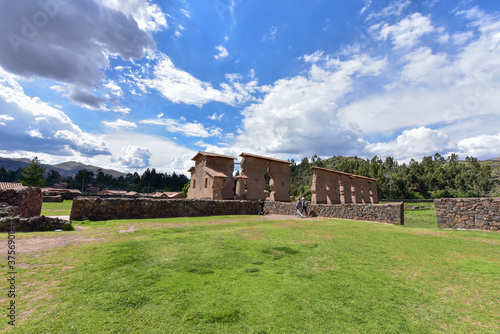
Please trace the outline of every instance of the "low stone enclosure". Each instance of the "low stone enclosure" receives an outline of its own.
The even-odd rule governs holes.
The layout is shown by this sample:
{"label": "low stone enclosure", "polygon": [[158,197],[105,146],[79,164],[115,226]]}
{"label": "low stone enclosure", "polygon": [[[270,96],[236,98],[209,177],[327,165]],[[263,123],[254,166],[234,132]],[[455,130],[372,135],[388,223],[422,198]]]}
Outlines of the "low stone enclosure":
{"label": "low stone enclosure", "polygon": [[40,188],[36,188],[20,186],[14,188],[4,189],[0,189],[0,232],[14,231],[19,232],[54,230],[60,229],[64,230],[72,230],[70,222],[56,218],[41,216],[42,200],[42,192]]}
{"label": "low stone enclosure", "polygon": [[500,198],[444,198],[435,200],[436,214],[439,228],[471,229],[475,229],[496,231],[500,231]]}
{"label": "low stone enclosure", "polygon": [[[146,219],[156,218],[189,217],[223,215],[250,215],[258,213],[259,207],[257,201],[227,200],[177,200],[142,198],[113,198],[79,197],[74,200],[71,212],[70,219],[75,220]],[[378,204],[376,205],[366,204],[313,205],[308,209],[311,216],[380,222],[402,225],[404,224],[404,214],[403,203]],[[296,215],[295,203],[275,202],[265,202],[265,210],[267,214]]]}
{"label": "low stone enclosure", "polygon": [[19,215],[26,218],[40,216],[41,212],[42,204],[42,193],[40,188],[36,188],[28,187],[21,186],[21,187],[6,189],[0,189],[0,203],[6,203],[15,206],[19,207]]}

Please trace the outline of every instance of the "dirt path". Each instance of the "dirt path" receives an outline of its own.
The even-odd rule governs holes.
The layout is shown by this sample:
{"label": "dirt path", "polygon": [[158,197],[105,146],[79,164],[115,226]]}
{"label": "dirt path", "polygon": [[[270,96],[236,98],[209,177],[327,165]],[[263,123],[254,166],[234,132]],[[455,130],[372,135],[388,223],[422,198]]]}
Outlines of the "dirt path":
{"label": "dirt path", "polygon": [[[37,236],[29,238],[16,239],[16,252],[19,254],[29,254],[44,251],[58,247],[63,247],[70,244],[77,244],[108,239],[101,234],[97,238],[93,232],[91,236],[86,231],[91,227],[79,226],[75,226],[75,231],[69,232],[60,232],[59,235],[51,233],[51,236]],[[192,225],[199,225],[201,222],[183,223],[145,223],[137,220],[137,223],[126,223],[123,227],[128,229],[121,229],[117,231],[120,233],[128,233],[147,228],[159,229],[181,227]],[[266,215],[262,216],[249,217],[244,221],[288,220],[301,220],[295,216],[279,215]],[[206,222],[206,225],[216,225],[236,222],[238,220],[232,219],[224,219],[220,220]],[[7,249],[7,234],[4,234],[5,237],[0,240],[0,249]],[[318,220],[318,218],[302,218],[305,220]]]}

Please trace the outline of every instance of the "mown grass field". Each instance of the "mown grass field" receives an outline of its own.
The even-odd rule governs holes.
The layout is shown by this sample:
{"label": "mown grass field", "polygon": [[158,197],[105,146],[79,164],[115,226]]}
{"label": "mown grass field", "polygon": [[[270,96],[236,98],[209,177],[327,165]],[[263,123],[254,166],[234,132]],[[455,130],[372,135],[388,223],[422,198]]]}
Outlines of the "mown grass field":
{"label": "mown grass field", "polygon": [[[8,327],[5,318],[2,327],[12,333],[472,333],[500,333],[500,290],[497,285],[500,274],[500,233],[439,230],[434,227],[411,227],[327,219],[307,219],[269,220],[259,216],[226,216],[218,217],[86,222],[83,230],[71,232],[17,233],[15,239],[78,237],[77,241],[65,246],[23,254],[18,258],[18,313],[22,317],[14,329]],[[411,212],[417,226],[421,210]],[[7,305],[8,299],[2,298],[1,305]]]}
{"label": "mown grass field", "polygon": [[65,201],[57,203],[43,203],[42,207],[42,211],[41,214],[47,216],[69,216],[71,212],[71,209],[73,201],[71,200],[65,200]]}

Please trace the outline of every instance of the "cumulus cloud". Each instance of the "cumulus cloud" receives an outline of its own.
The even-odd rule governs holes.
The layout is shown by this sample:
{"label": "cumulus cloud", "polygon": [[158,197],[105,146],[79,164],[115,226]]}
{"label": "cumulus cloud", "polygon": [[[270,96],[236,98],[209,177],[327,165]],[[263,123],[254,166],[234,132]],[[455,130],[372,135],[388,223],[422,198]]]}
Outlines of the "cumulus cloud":
{"label": "cumulus cloud", "polygon": [[461,140],[458,144],[459,149],[464,155],[475,156],[483,156],[491,158],[500,157],[500,132],[496,135],[481,135]]}
{"label": "cumulus cloud", "polygon": [[235,105],[255,100],[254,94],[260,90],[256,81],[252,81],[245,83],[235,79],[231,78],[229,83],[221,83],[219,89],[213,87],[211,83],[201,81],[189,73],[175,66],[171,59],[164,54],[158,52],[152,59],[156,62],[151,66],[152,73],[147,72],[148,68],[141,69],[146,72],[143,76],[138,75],[133,78],[135,82],[157,91],[164,97],[174,103],[182,103],[201,107],[205,104],[212,101],[224,103],[230,105]]}
{"label": "cumulus cloud", "polygon": [[382,25],[378,24],[370,28],[374,31],[379,31],[378,38],[381,39],[386,40],[390,37],[393,44],[398,48],[410,48],[417,44],[419,40],[423,35],[434,31],[430,18],[426,17],[419,13],[414,13],[398,22],[396,25],[390,25],[386,23]]}
{"label": "cumulus cloud", "polygon": [[60,110],[51,106],[37,97],[28,96],[12,75],[0,69],[0,109],[3,113],[0,121],[9,125],[2,128],[2,141],[9,144],[10,151],[33,151],[61,155],[72,155],[75,150],[84,156],[101,155],[108,155],[109,151],[101,137],[84,132],[72,122],[70,118]]}
{"label": "cumulus cloud", "polygon": [[224,46],[220,45],[216,47],[216,49],[219,53],[216,55],[214,55],[214,58],[218,60],[224,59],[224,58],[228,57],[229,54],[227,50]]}
{"label": "cumulus cloud", "polygon": [[357,131],[348,124],[339,122],[337,112],[337,102],[353,89],[353,78],[357,77],[378,75],[387,63],[383,60],[373,59],[365,55],[359,55],[347,61],[341,61],[327,56],[321,57],[317,54],[317,61],[310,66],[307,74],[279,80],[269,88],[267,95],[263,97],[262,101],[249,106],[241,113],[244,117],[240,133],[237,137],[235,145],[246,151],[268,154],[281,153],[310,155],[309,154],[331,155],[336,154],[348,154],[361,149],[362,142],[358,136]]}
{"label": "cumulus cloud", "polygon": [[[113,9],[93,0],[72,1],[54,0],[28,0],[8,3],[8,9],[0,10],[0,35],[7,37],[0,39],[0,65],[7,71],[26,78],[44,78],[51,79],[66,85],[69,92],[67,96],[78,104],[93,109],[104,109],[105,99],[96,95],[93,90],[102,86],[101,82],[104,78],[103,70],[109,66],[108,58],[112,55],[126,60],[143,58],[147,53],[155,50],[156,46],[151,33],[141,29],[134,17],[119,10]],[[130,9],[135,1],[129,0],[122,9]],[[106,1],[109,6],[113,1]]]}
{"label": "cumulus cloud", "polygon": [[128,168],[135,169],[147,168],[150,164],[151,152],[147,148],[134,146],[127,146],[122,148],[121,154],[112,160]]}
{"label": "cumulus cloud", "polygon": [[403,131],[394,141],[383,143],[367,144],[367,150],[374,155],[383,156],[395,156],[399,160],[408,161],[412,158],[419,159],[426,155],[432,155],[433,152],[447,152],[450,148],[450,141],[448,136],[441,130],[435,130],[424,127],[421,127]]}

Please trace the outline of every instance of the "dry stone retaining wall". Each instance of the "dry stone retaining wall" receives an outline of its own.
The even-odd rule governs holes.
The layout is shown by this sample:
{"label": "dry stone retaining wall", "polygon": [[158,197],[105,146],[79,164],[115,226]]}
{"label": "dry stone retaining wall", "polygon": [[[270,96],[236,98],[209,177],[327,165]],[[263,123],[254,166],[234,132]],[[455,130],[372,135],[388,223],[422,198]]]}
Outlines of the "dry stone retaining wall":
{"label": "dry stone retaining wall", "polygon": [[19,207],[19,214],[23,217],[29,218],[30,217],[40,216],[41,212],[42,204],[42,193],[40,188],[24,187],[18,187],[20,188],[4,189],[0,189],[0,203],[6,203],[15,206]]}
{"label": "dry stone retaining wall", "polygon": [[490,230],[496,231],[500,230],[500,198],[462,198],[458,199],[452,198],[435,199],[435,205],[438,224],[438,228],[454,228]]}
{"label": "dry stone retaining wall", "polygon": [[223,215],[236,215],[257,214],[259,209],[257,202],[228,200],[204,200],[162,199],[140,198],[112,198],[78,197],[73,202],[70,218],[72,220],[82,220],[87,219],[96,220],[129,219],[164,218],[173,217],[189,217]]}
{"label": "dry stone retaining wall", "polygon": [[71,222],[57,218],[47,217],[43,216],[39,216],[28,218],[18,216],[14,217],[6,217],[0,218],[0,232],[7,232],[11,231],[20,232],[46,231],[63,230],[72,230]]}
{"label": "dry stone retaining wall", "polygon": [[[125,219],[161,218],[176,217],[188,217],[222,215],[234,215],[257,214],[259,210],[257,202],[232,200],[228,201],[220,200],[185,200],[179,199],[175,200],[165,199],[138,198],[134,199],[126,198],[112,198],[78,197],[73,202],[70,220],[83,220],[87,219],[96,220]],[[402,225],[404,221],[403,203],[373,205],[365,204],[313,205],[309,206],[309,212],[316,216],[357,220],[383,222]],[[266,213],[288,215],[296,215],[295,203],[273,202],[266,202],[265,207]]]}
{"label": "dry stone retaining wall", "polygon": [[[307,209],[310,216],[313,216],[354,220],[370,221],[388,223],[400,225],[404,225],[404,207],[402,202],[400,203],[376,204],[343,204],[323,205],[319,204],[309,205]],[[296,211],[295,203],[272,202],[266,202],[265,207],[265,213],[285,215],[296,215]]]}

